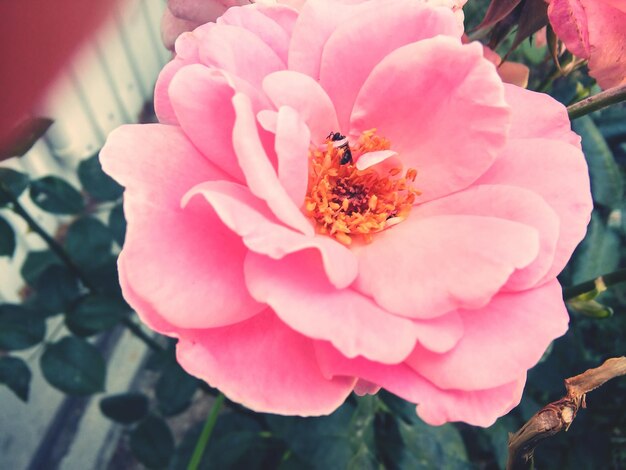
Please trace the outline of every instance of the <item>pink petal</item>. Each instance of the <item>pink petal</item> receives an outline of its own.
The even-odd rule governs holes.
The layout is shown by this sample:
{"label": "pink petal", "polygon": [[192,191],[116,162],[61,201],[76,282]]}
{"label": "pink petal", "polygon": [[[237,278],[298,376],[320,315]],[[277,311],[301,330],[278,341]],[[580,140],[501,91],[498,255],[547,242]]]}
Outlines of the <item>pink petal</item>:
{"label": "pink petal", "polygon": [[[462,45],[459,40],[444,35],[398,48],[376,66],[363,86],[357,98],[351,119],[351,134],[359,134],[367,129],[376,128],[378,133],[391,141],[392,149],[398,152],[406,167],[417,169],[418,175],[415,185],[422,193],[418,201],[423,202],[443,196],[467,187],[483,173],[494,161],[498,152],[505,142],[509,124],[510,113],[504,98],[503,86],[493,64],[483,58],[482,47],[477,43]],[[437,64],[437,70],[433,72],[433,64]]]}
{"label": "pink petal", "polygon": [[569,317],[562,298],[562,292],[558,281],[554,280],[540,287],[519,293],[499,294],[485,307],[481,309],[461,312],[464,324],[464,335],[457,345],[451,350],[443,354],[437,354],[418,346],[405,362],[417,372],[440,388],[467,390],[478,390],[500,386],[517,379],[520,373],[527,370],[537,363],[550,343],[567,331]]}
{"label": "pink petal", "polygon": [[286,324],[307,337],[329,341],[347,357],[362,356],[388,364],[399,363],[409,355],[415,346],[417,338],[416,329],[410,320],[392,315],[379,307],[371,300],[350,289],[336,289],[328,280],[319,263],[319,258],[312,252],[302,252],[278,261],[252,254],[247,257],[245,271],[248,288],[252,296],[260,302],[267,303]]}
{"label": "pink petal", "polygon": [[314,248],[320,252],[323,264],[329,279],[337,288],[345,288],[356,278],[358,266],[354,255],[345,247],[329,237],[317,236],[306,236],[275,222],[273,217],[261,201],[254,197],[247,188],[233,183],[217,181],[200,184],[189,191],[183,199],[183,204],[187,204],[196,195],[202,195],[217,213],[225,225],[242,237],[244,244],[252,251],[266,255],[274,259],[280,259],[291,253]]}
{"label": "pink petal", "polygon": [[[249,98],[238,92],[232,99],[236,117],[233,130],[233,142],[239,164],[245,176],[248,186],[253,194],[261,199],[265,200],[272,211],[283,222],[293,228],[311,237],[314,233],[312,225],[290,198],[287,192],[280,183],[277,175],[268,158],[258,134],[255,116],[253,112]],[[293,157],[306,159],[308,154]]]}
{"label": "pink petal", "polygon": [[[567,48],[574,54],[582,58],[589,58],[590,49],[589,40],[589,33],[587,23],[587,15],[583,6],[584,1],[578,0],[549,0],[548,15],[551,25],[557,35],[565,44]],[[595,3],[601,3],[602,0],[591,0]]]}
{"label": "pink petal", "polygon": [[160,125],[136,125],[121,127],[111,133],[101,153],[101,161],[105,171],[126,187],[124,209],[128,224],[126,239],[120,258],[121,277],[133,293],[127,300],[134,307],[141,311],[143,303],[151,305],[165,324],[149,312],[143,312],[143,316],[151,316],[158,329],[171,333],[165,323],[184,328],[219,326],[239,321],[257,313],[263,307],[250,297],[243,282],[243,260],[247,250],[236,235],[229,230],[206,204],[195,204],[181,211],[180,200],[190,187],[202,181],[228,178],[198,152],[177,127]]}
{"label": "pink petal", "polygon": [[446,215],[422,219],[412,217],[397,225],[376,235],[372,243],[353,249],[359,260],[359,274],[355,286],[362,292],[373,297],[378,304],[392,313],[415,318],[433,318],[459,308],[478,308],[487,304],[515,270],[528,266],[537,256],[539,248],[538,235],[535,229],[520,223],[491,217],[462,215]]}
{"label": "pink petal", "polygon": [[521,290],[532,287],[545,275],[552,266],[557,240],[559,236],[559,217],[552,208],[537,194],[519,187],[499,185],[478,185],[455,194],[415,207],[412,217],[425,218],[440,215],[463,214],[468,215],[491,216],[519,222],[537,229],[539,236],[540,250],[536,259],[527,267],[519,271],[514,272],[507,281],[506,288],[513,290]]}
{"label": "pink petal", "polygon": [[288,106],[282,106],[277,115],[277,121],[275,141],[275,149],[278,160],[278,180],[296,206],[299,207],[303,205],[306,194],[308,181],[308,161],[307,157],[311,140],[309,129],[303,121],[300,115],[292,108]]}
{"label": "pink petal", "polygon": [[174,16],[187,20],[194,21],[198,23],[205,23],[209,21],[213,21],[225,12],[230,3],[245,3],[243,2],[233,2],[213,0],[168,0],[168,8]]}
{"label": "pink petal", "polygon": [[370,9],[344,23],[331,34],[323,50],[320,73],[320,83],[328,93],[336,107],[340,123],[340,128],[347,129],[353,106],[360,89],[372,70],[385,56],[401,46],[438,35],[448,35],[459,38],[463,31],[454,14],[450,8],[434,8],[421,2],[402,0],[387,4],[382,15],[380,9]]}
{"label": "pink petal", "polygon": [[166,64],[159,74],[155,85],[154,98],[154,106],[156,115],[159,121],[164,124],[178,124],[178,120],[171,103],[168,90],[171,81],[177,72],[183,67],[188,64],[188,62],[176,56],[173,60]]}
{"label": "pink petal", "polygon": [[518,139],[527,138],[542,138],[562,141],[580,148],[580,137],[572,131],[566,107],[545,93],[538,93],[505,83],[505,100],[511,105],[512,117],[510,137]]}
{"label": "pink petal", "polygon": [[267,311],[247,321],[223,328],[190,331],[188,336],[181,336],[177,348],[177,360],[188,372],[222,391],[231,399],[255,411],[292,415],[308,416],[329,414],[339,407],[351,392],[355,382],[353,378],[341,377],[329,380],[323,377],[317,364],[312,341],[285,326],[271,311]]}
{"label": "pink petal", "polygon": [[404,399],[417,404],[417,413],[423,420],[432,425],[439,425],[453,421],[462,421],[472,425],[488,427],[499,417],[505,414],[519,403],[525,379],[525,374],[513,382],[496,388],[475,391],[443,390],[437,387],[404,364],[391,366],[378,363],[362,358],[350,359],[343,356],[327,343],[317,342],[315,346],[320,367],[326,377],[354,376],[378,385]]}
{"label": "pink petal", "polygon": [[560,217],[560,234],[557,244],[552,267],[539,283],[551,280],[563,269],[575,248],[585,235],[587,225],[590,219],[592,204],[587,168],[583,153],[579,148],[563,142],[545,139],[511,139],[493,166],[478,180],[477,184],[504,184],[526,188],[542,196]]}
{"label": "pink petal", "polygon": [[[251,5],[244,8],[229,8],[217,21],[218,24],[237,26],[243,29],[254,33],[266,44],[271,48],[282,61],[285,65],[287,62],[287,53],[290,40],[290,34],[279,24],[273,19],[261,11],[255,5]],[[283,10],[287,10],[283,14],[295,15],[295,13],[292,9],[275,6]]]}
{"label": "pink petal", "polygon": [[383,150],[379,151],[375,151],[366,153],[360,156],[356,162],[356,166],[358,170],[364,170],[373,166],[381,163],[392,157],[397,157],[397,152],[389,150]]}
{"label": "pink petal", "polygon": [[333,103],[320,85],[315,80],[308,76],[294,71],[280,71],[267,76],[262,83],[264,91],[277,108],[284,106],[289,106],[298,112],[311,131],[312,141],[318,144],[323,143],[330,131],[340,131]]}

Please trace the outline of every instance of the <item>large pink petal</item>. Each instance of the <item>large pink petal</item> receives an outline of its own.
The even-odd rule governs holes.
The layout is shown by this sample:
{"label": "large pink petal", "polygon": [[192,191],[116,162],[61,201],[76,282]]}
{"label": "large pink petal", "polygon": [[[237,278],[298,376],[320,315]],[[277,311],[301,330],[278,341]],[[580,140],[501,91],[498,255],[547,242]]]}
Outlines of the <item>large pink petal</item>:
{"label": "large pink petal", "polygon": [[428,340],[436,343],[438,338],[453,345],[460,339],[462,328],[460,323],[436,330],[432,328],[420,329],[421,325],[408,319],[392,315],[379,307],[370,299],[351,289],[336,289],[328,280],[320,265],[318,257],[310,252],[301,252],[276,262],[266,257],[251,254],[246,258],[245,271],[248,288],[255,299],[268,304],[286,324],[308,337],[329,341],[347,357],[363,356],[384,363],[392,364],[401,362],[412,352],[418,338],[428,335]]}
{"label": "large pink petal", "polygon": [[317,144],[322,144],[331,131],[340,131],[335,109],[333,103],[324,90],[316,80],[304,74],[292,71],[280,71],[267,76],[262,83],[264,91],[277,108],[288,106],[295,109],[310,129],[312,141]]}
{"label": "large pink petal", "polygon": [[183,199],[183,204],[187,204],[196,195],[200,195],[213,207],[225,225],[242,237],[243,243],[252,251],[266,255],[274,259],[280,259],[291,253],[313,248],[319,251],[329,280],[338,288],[343,288],[352,283],[356,276],[358,268],[356,258],[348,249],[333,239],[323,236],[307,236],[286,227],[277,222],[263,203],[252,195],[248,189],[237,184],[221,181],[214,181],[201,184],[191,189]]}
{"label": "large pink petal", "polygon": [[563,268],[569,259],[574,249],[583,238],[589,221],[592,207],[588,172],[583,153],[579,148],[563,142],[545,139],[511,139],[494,164],[477,182],[477,184],[504,184],[527,188],[543,197],[548,204],[553,208],[560,218],[560,233],[556,248],[553,265],[541,282],[553,279]]}
{"label": "large pink petal", "polygon": [[511,107],[511,123],[510,138],[520,139],[527,138],[542,138],[562,141],[580,148],[580,137],[572,131],[570,121],[565,106],[546,94],[532,91],[505,83],[505,99]]}
{"label": "large pink petal", "polygon": [[416,371],[439,387],[447,389],[476,390],[496,387],[515,380],[523,372],[535,365],[552,341],[566,332],[569,319],[562,297],[562,292],[558,281],[554,280],[543,286],[519,293],[499,294],[485,307],[481,309],[461,312],[464,324],[464,336],[453,349],[443,354],[437,354],[418,346],[406,361]]}
{"label": "large pink petal", "polygon": [[231,399],[255,411],[304,416],[329,414],[342,404],[354,387],[355,379],[344,377],[327,379],[322,375],[316,360],[313,342],[285,325],[269,310],[247,321],[223,328],[190,331],[180,338],[177,348],[177,360],[188,372],[222,391]]}
{"label": "large pink petal", "polygon": [[392,149],[398,152],[405,166],[417,169],[416,186],[422,193],[417,202],[424,202],[455,192],[468,186],[490,167],[506,140],[510,119],[510,111],[504,99],[503,85],[493,64],[484,58],[482,45],[476,43],[461,45],[460,40],[446,36],[439,36],[398,48],[387,56],[374,68],[358,95],[351,118],[351,134],[358,135],[367,129],[376,128],[378,133],[391,141]]}
{"label": "large pink petal", "polygon": [[537,194],[519,187],[499,185],[478,185],[446,197],[418,206],[413,209],[412,217],[425,218],[440,215],[463,214],[470,215],[491,216],[519,222],[527,225],[536,228],[539,235],[540,249],[538,256],[529,266],[513,273],[507,282],[506,288],[513,290],[523,290],[534,286],[539,280],[543,278],[553,264],[554,255],[559,232],[559,217],[552,208]]}
{"label": "large pink petal", "polygon": [[[587,23],[587,15],[583,6],[583,1],[579,0],[548,0],[548,16],[552,27],[558,36],[572,53],[582,58],[589,58],[590,49],[589,40],[589,33]],[[595,3],[601,3],[602,0],[591,0]]]}
{"label": "large pink petal", "polygon": [[396,314],[416,318],[433,318],[459,308],[478,308],[484,306],[500,289],[515,270],[528,266],[537,256],[539,244],[537,231],[527,225],[493,217],[462,215],[445,215],[423,219],[412,218],[376,235],[372,243],[354,249],[359,261],[359,275],[355,285],[360,291],[372,296],[380,306]]}
{"label": "large pink petal", "polygon": [[[233,130],[233,143],[239,164],[245,176],[247,184],[253,194],[266,202],[270,208],[279,219],[289,226],[311,237],[314,233],[313,226],[291,199],[285,189],[281,184],[275,171],[266,153],[258,133],[255,115],[251,106],[250,100],[245,94],[237,93],[232,99],[236,117]],[[307,157],[308,153],[300,157],[304,159]]]}
{"label": "large pink petal", "polygon": [[[263,307],[251,298],[244,284],[243,273],[243,261],[247,250],[238,236],[232,233],[206,204],[196,204],[180,209],[180,200],[190,187],[204,181],[228,178],[200,154],[177,127],[160,125],[121,126],[111,133],[101,153],[101,160],[105,171],[126,187],[124,209],[128,224],[125,244],[121,256],[120,267],[124,279],[137,297],[152,305],[165,322],[178,327],[190,328],[218,326],[236,322],[255,314]],[[132,305],[139,309],[142,305]]]}
{"label": "large pink petal", "polygon": [[190,63],[176,56],[173,60],[166,64],[159,74],[155,85],[154,98],[154,106],[156,115],[159,121],[164,124],[178,124],[178,120],[171,103],[169,96],[169,86],[173,78],[180,69]]}
{"label": "large pink petal", "polygon": [[423,420],[432,425],[439,425],[453,421],[461,421],[474,425],[487,427],[494,423],[497,418],[505,414],[519,403],[526,375],[521,373],[517,380],[499,387],[477,391],[444,390],[437,387],[404,364],[389,366],[362,358],[348,359],[326,343],[317,342],[315,346],[318,359],[323,372],[329,378],[337,376],[352,376],[369,381],[380,386],[404,399],[417,404],[417,413]]}
{"label": "large pink petal", "polygon": [[422,219],[412,218],[376,235],[372,243],[354,249],[359,261],[359,275],[355,284],[360,291],[372,296],[380,306],[396,314],[417,318],[433,318],[459,308],[478,308],[487,304],[516,269],[524,268],[536,258],[539,248],[538,235],[535,229],[520,223],[492,217],[461,215],[446,215]]}
{"label": "large pink petal", "polygon": [[391,52],[401,46],[438,35],[448,35],[460,38],[463,30],[451,9],[445,7],[437,8],[411,0],[400,0],[387,5],[383,14],[378,10],[369,10],[345,23],[331,34],[323,50],[320,73],[320,82],[331,98],[336,107],[340,122],[340,128],[347,129],[354,102],[363,84],[375,65]]}
{"label": "large pink petal", "polygon": [[278,180],[296,206],[301,207],[304,203],[308,181],[308,153],[311,143],[311,133],[299,114],[292,108],[288,106],[283,106],[278,110],[275,140],[275,149],[278,161]]}

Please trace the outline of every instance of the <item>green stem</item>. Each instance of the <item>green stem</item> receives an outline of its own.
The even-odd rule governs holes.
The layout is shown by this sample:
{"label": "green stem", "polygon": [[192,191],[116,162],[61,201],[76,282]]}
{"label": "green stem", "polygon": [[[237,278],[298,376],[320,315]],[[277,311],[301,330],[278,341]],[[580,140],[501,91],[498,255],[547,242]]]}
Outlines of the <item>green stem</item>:
{"label": "green stem", "polygon": [[221,392],[215,400],[207,418],[195,448],[187,470],[197,470],[202,458],[217,420],[218,415],[224,401],[225,397]]}
{"label": "green stem", "polygon": [[571,120],[578,118],[595,111],[626,100],[626,85],[622,85],[617,87],[612,88],[589,97],[579,102],[569,106],[567,108],[569,116]]}
{"label": "green stem", "polygon": [[[586,293],[594,291],[596,288],[596,278],[579,284],[568,287],[563,289],[563,298],[567,301]],[[600,276],[604,285],[607,287],[626,281],[626,269],[622,269],[617,271],[616,271]]]}

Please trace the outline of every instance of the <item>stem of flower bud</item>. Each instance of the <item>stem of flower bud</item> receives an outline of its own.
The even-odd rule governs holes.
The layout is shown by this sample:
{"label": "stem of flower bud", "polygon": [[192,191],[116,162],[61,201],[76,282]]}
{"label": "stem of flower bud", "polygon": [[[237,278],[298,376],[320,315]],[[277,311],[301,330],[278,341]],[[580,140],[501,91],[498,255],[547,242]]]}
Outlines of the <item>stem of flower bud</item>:
{"label": "stem of flower bud", "polygon": [[567,107],[568,114],[571,120],[578,118],[595,111],[626,100],[626,84],[612,88],[589,97]]}
{"label": "stem of flower bud", "polygon": [[198,470],[202,458],[216,423],[218,415],[226,398],[221,392],[216,398],[210,410],[199,438],[197,442],[189,464],[186,470]]}

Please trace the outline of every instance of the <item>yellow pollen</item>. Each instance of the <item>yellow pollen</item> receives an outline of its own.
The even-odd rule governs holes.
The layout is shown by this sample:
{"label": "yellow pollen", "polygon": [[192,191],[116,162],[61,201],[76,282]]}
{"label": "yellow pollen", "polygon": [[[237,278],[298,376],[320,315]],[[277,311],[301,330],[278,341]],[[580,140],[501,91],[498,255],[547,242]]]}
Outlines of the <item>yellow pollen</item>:
{"label": "yellow pollen", "polygon": [[357,170],[355,163],[363,153],[391,149],[389,140],[376,134],[376,128],[362,133],[357,142],[348,144],[352,157],[351,161],[341,164],[342,157],[347,150],[345,145],[338,145],[329,137],[323,146],[310,149],[309,156],[310,161],[308,189],[304,205],[307,215],[317,222],[317,232],[331,236],[343,244],[350,245],[356,236],[367,243],[371,241],[373,234],[399,223],[407,217],[416,198],[421,193],[411,186],[417,175],[417,171],[411,167],[402,175],[402,168],[395,167],[387,171],[386,175],[373,168]]}

